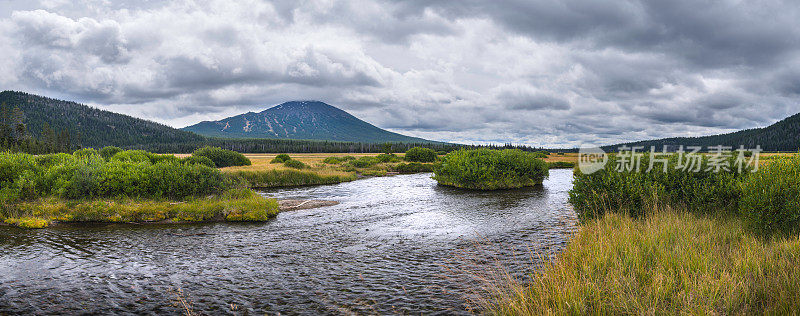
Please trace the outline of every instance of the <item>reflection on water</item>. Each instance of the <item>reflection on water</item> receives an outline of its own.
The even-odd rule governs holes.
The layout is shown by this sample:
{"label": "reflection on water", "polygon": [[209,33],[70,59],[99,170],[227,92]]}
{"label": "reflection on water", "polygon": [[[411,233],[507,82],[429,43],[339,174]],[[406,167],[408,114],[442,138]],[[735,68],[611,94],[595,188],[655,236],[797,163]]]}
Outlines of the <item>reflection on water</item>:
{"label": "reflection on water", "polygon": [[458,249],[470,247],[476,239],[491,245],[492,255],[520,273],[530,272],[529,251],[552,252],[562,247],[574,227],[575,215],[567,203],[567,192],[571,186],[571,170],[552,170],[550,178],[541,187],[495,192],[468,191],[439,186],[425,174],[366,179],[344,184],[265,191],[265,195],[284,198],[340,200],[340,205],[316,209],[285,212],[270,222],[261,224],[135,225],[74,225],[27,231],[0,226],[0,313],[176,313],[175,291],[180,288],[196,310],[208,314],[249,312],[274,314],[363,313],[465,313],[459,279],[443,277],[443,266]]}

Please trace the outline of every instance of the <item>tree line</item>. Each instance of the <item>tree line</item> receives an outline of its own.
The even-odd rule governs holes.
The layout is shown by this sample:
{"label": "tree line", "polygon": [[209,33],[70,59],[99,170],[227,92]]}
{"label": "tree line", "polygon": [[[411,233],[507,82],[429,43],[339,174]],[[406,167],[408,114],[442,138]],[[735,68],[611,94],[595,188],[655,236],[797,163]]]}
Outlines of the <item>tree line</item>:
{"label": "tree line", "polygon": [[0,151],[22,152],[34,154],[39,154],[65,152],[71,152],[79,147],[76,145],[77,135],[71,135],[68,129],[62,129],[57,131],[51,128],[49,124],[43,124],[41,135],[35,135],[30,133],[25,122],[25,113],[18,107],[13,107],[5,103],[0,103]]}

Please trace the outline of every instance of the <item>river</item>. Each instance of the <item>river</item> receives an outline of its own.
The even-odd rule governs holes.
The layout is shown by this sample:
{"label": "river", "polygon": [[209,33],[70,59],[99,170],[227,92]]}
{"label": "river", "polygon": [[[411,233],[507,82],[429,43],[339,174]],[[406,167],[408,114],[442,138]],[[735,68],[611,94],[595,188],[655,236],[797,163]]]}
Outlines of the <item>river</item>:
{"label": "river", "polygon": [[447,268],[458,267],[466,252],[488,265],[501,264],[521,277],[535,269],[537,256],[551,256],[564,246],[576,225],[576,217],[567,200],[573,173],[568,169],[555,169],[541,187],[491,192],[468,191],[439,186],[426,174],[371,178],[334,185],[293,188],[264,191],[265,195],[279,198],[336,200],[341,204],[315,209],[283,212],[270,222],[257,224],[221,223],[182,225],[62,225],[40,230],[23,230],[11,227],[0,227],[0,314],[34,313],[51,314],[98,313],[105,314],[161,314],[182,312],[176,298],[180,296],[197,312],[205,314],[452,314],[467,313],[466,297],[474,286],[470,278]]}

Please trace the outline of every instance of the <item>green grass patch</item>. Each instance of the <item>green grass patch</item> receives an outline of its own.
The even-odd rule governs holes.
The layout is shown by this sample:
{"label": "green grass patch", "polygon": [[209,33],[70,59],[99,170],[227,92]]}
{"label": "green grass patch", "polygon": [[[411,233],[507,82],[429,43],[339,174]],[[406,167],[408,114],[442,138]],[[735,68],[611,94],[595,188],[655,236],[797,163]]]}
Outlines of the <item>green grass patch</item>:
{"label": "green grass patch", "polygon": [[335,156],[330,156],[332,157],[326,157],[323,161],[323,163],[330,164],[341,164],[345,162],[355,160],[356,158],[352,156],[343,156],[339,157]]}
{"label": "green grass patch", "polygon": [[298,169],[304,169],[309,167],[304,163],[298,160],[290,159],[283,162],[284,166],[291,168]]}
{"label": "green grass patch", "polygon": [[[626,161],[616,155],[611,155],[604,169],[586,175],[576,168],[569,200],[582,220],[603,216],[607,212],[622,212],[634,217],[644,217],[649,211],[667,206],[683,209],[700,214],[715,214],[729,216],[738,215],[738,204],[742,194],[740,182],[752,173],[749,167],[738,170],[733,157],[724,161],[730,166],[729,170],[716,170],[709,155],[698,155],[698,159],[691,163],[677,155],[671,155],[663,158],[667,159],[665,171],[664,164],[653,161],[653,168],[649,172],[650,166],[649,155],[643,155],[638,171],[635,167],[618,169],[618,166],[627,166]],[[690,166],[686,170],[681,166]]]}
{"label": "green grass patch", "polygon": [[254,188],[264,188],[288,186],[318,185],[323,184],[332,184],[356,180],[356,174],[340,175],[326,175],[304,170],[241,170],[237,171],[224,172],[227,176],[244,180],[249,187]]}
{"label": "green grass patch", "polygon": [[561,161],[556,161],[554,162],[548,162],[547,164],[549,169],[571,169],[575,167],[577,165],[573,162]]}
{"label": "green grass patch", "polygon": [[753,229],[769,233],[776,232],[787,234],[792,234],[800,232],[800,156],[794,156],[775,159],[762,166],[760,170],[744,179],[741,185],[742,193],[739,205],[741,214]]}
{"label": "green grass patch", "polygon": [[0,209],[0,217],[5,223],[25,228],[39,228],[48,226],[52,222],[81,222],[138,223],[167,221],[180,222],[225,221],[265,221],[277,215],[279,211],[277,201],[260,195],[249,189],[232,189],[217,195],[202,197],[193,197],[182,200],[161,200],[124,198],[77,200],[67,200],[55,197],[48,197],[6,205]]}
{"label": "green grass patch", "polygon": [[49,222],[45,219],[34,217],[23,217],[19,218],[8,218],[4,220],[4,223],[22,228],[30,229],[34,229],[45,228],[49,226]]}

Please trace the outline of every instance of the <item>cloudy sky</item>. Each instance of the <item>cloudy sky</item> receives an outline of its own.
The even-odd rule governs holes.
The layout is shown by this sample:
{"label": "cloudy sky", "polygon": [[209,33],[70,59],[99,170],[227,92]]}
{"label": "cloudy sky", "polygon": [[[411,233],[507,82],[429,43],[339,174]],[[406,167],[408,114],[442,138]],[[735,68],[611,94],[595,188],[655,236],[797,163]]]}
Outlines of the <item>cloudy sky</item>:
{"label": "cloudy sky", "polygon": [[586,142],[600,144],[673,136],[694,136],[764,126],[800,111],[800,5],[795,1],[657,0],[593,1],[589,0],[427,1],[266,1],[0,0],[0,89],[20,90],[75,101],[179,127],[265,108],[289,100],[323,100],[381,127],[414,136],[465,143],[510,142],[541,146],[576,146]]}

